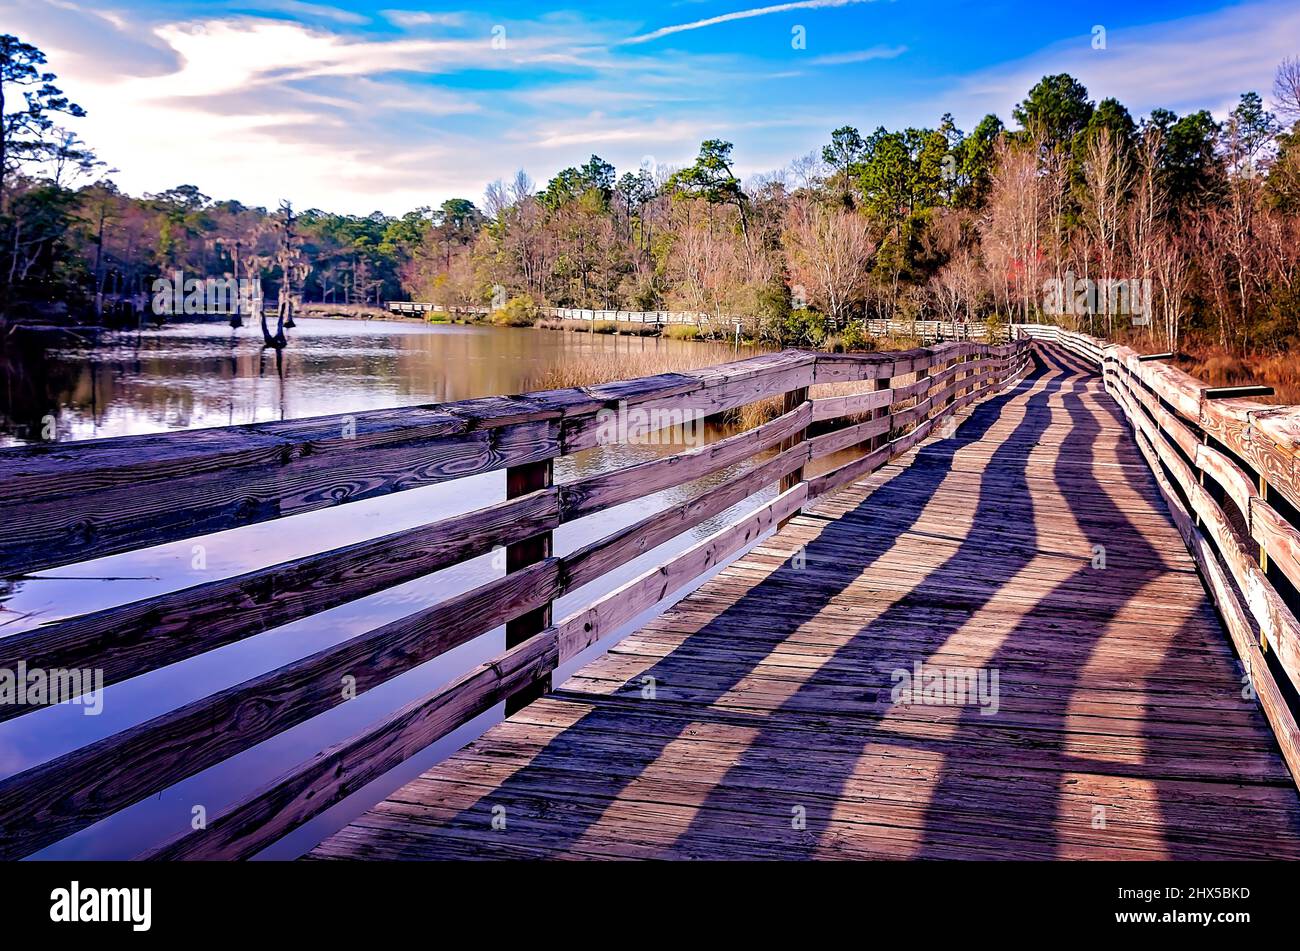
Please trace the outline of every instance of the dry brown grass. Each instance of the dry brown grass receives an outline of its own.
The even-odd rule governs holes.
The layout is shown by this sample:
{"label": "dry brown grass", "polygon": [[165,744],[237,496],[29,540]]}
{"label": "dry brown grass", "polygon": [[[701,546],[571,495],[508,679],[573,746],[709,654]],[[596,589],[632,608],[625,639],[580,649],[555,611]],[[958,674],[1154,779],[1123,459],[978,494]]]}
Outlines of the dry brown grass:
{"label": "dry brown grass", "polygon": [[1275,390],[1274,396],[1261,398],[1262,402],[1284,405],[1300,405],[1300,357],[1287,353],[1269,353],[1237,355],[1219,346],[1192,346],[1177,362],[1178,368],[1214,386],[1231,386],[1249,384],[1271,385]]}
{"label": "dry brown grass", "polygon": [[[552,389],[589,386],[675,372],[683,372],[731,362],[713,348],[700,347],[667,351],[655,350],[641,353],[602,355],[599,361],[566,364],[551,368],[540,377],[537,389]],[[780,415],[782,400],[777,397],[746,405],[723,415],[723,421],[748,429]]]}
{"label": "dry brown grass", "polygon": [[630,336],[657,336],[659,332],[656,325],[629,321],[590,321],[571,319],[544,318],[538,320],[535,326],[541,329],[604,334],[616,334]]}
{"label": "dry brown grass", "polygon": [[335,303],[304,303],[297,312],[299,316],[307,317],[365,319],[393,319],[397,315],[385,309],[366,305]]}

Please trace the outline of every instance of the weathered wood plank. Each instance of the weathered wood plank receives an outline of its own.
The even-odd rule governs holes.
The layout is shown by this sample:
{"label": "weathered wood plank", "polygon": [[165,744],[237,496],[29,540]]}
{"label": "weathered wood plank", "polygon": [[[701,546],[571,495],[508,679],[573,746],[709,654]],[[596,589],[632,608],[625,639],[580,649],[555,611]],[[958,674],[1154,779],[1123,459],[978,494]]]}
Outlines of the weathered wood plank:
{"label": "weathered wood plank", "polygon": [[694,449],[559,485],[563,517],[567,521],[717,472],[775,446],[806,427],[811,417],[811,403],[805,401],[799,407],[755,428]]}
{"label": "weathered wood plank", "polygon": [[549,559],[333,646],[0,781],[0,814],[5,820],[5,835],[0,841],[0,860],[20,857],[38,849],[343,702],[554,597],[561,580],[558,559]]}
{"label": "weathered wood plank", "polygon": [[[0,668],[15,669],[18,662],[44,669],[95,668],[103,670],[103,684],[109,685],[416,578],[554,528],[560,521],[557,491],[548,489],[457,516],[239,575],[42,626],[0,639]],[[0,722],[31,709],[18,705],[0,705]]]}
{"label": "weathered wood plank", "polygon": [[[366,436],[324,435],[313,425],[298,444],[257,434],[267,451],[230,461],[231,452],[196,457],[169,446],[163,466],[121,462],[132,450],[118,446],[63,449],[75,463],[61,483],[43,458],[41,478],[29,478],[27,449],[0,450],[0,485],[12,473],[37,494],[0,505],[0,574],[11,576],[42,568],[243,526],[552,457],[560,453],[558,421],[513,422],[501,427],[464,431],[467,421],[447,414],[435,414],[439,422],[428,426],[392,426]],[[196,437],[184,432],[169,435],[180,444]],[[92,469],[93,461],[103,458],[106,468]],[[436,434],[453,423],[457,432]]]}
{"label": "weathered wood plank", "polygon": [[[1046,357],[1042,372],[1015,387],[1003,387],[1028,371],[1020,352],[1010,351],[979,392],[955,373],[929,393],[932,411],[894,441],[899,461],[813,506],[536,704],[492,729],[314,850],[319,858],[758,858],[831,857],[1237,858],[1300,855],[1300,803],[1259,709],[1241,698],[1238,671],[1178,531],[1165,514],[1164,487],[1151,483],[1141,444],[1154,423],[1133,442],[1083,364]],[[913,662],[1001,670],[1003,689],[997,717],[958,707],[902,703],[890,695],[890,671]],[[560,658],[573,657],[699,573],[695,564],[668,579],[652,572],[558,625]],[[988,393],[1001,392],[999,409],[981,409],[980,438],[917,447],[945,416]],[[490,830],[489,804],[509,809],[510,835]],[[1095,539],[1103,539],[1113,558],[1104,571],[1090,564]],[[807,829],[789,835],[792,803],[807,809]],[[1279,735],[1294,748],[1294,726],[1281,725]],[[1106,809],[1105,829],[1094,822],[1098,804]]]}
{"label": "weathered wood plank", "polygon": [[189,832],[139,857],[148,860],[236,860],[250,858],[270,844],[502,700],[542,680],[557,666],[556,635],[551,631],[537,635],[474,669],[428,697],[412,702],[357,735],[325,751],[312,760],[288,772],[213,820],[205,829]]}

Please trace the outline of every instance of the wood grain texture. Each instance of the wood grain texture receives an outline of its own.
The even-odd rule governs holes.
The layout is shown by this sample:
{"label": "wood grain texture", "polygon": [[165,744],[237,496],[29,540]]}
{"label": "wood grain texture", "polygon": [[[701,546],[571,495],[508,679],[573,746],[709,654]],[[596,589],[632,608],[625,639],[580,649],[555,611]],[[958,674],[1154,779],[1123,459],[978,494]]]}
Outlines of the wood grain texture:
{"label": "wood grain texture", "polygon": [[247,858],[498,702],[531,692],[537,685],[549,685],[549,672],[605,632],[613,629],[753,541],[796,508],[807,495],[803,484],[636,578],[583,611],[516,644],[445,687],[410,704],[282,776],[215,819],[204,829],[186,833],[140,857],[154,860]]}
{"label": "wood grain texture", "polygon": [[[0,668],[15,669],[18,662],[43,669],[100,668],[106,686],[411,580],[554,528],[560,522],[558,494],[552,488],[451,518],[238,575],[46,625],[0,639]],[[0,721],[26,713],[28,708],[16,704],[0,706]]]}
{"label": "wood grain texture", "polygon": [[0,781],[0,816],[4,817],[4,835],[0,840],[0,859],[19,858],[339,704],[466,641],[550,599],[559,590],[560,564],[552,558],[330,647]]}

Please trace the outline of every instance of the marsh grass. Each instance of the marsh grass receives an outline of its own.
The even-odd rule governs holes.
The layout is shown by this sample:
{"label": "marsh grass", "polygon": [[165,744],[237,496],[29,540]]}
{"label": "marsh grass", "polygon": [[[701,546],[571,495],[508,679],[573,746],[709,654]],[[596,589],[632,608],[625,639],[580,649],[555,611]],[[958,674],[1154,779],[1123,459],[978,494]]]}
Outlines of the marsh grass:
{"label": "marsh grass", "polygon": [[659,334],[656,325],[625,321],[590,321],[567,319],[543,318],[536,321],[536,326],[541,329],[604,334],[616,334],[628,336],[655,336]]}
{"label": "marsh grass", "polygon": [[1287,353],[1267,353],[1236,355],[1219,346],[1191,347],[1174,362],[1177,367],[1213,386],[1234,386],[1250,384],[1272,385],[1276,393],[1272,396],[1255,398],[1262,402],[1280,405],[1300,405],[1300,357]]}
{"label": "marsh grass", "polygon": [[386,309],[365,305],[338,303],[304,303],[297,310],[297,315],[302,317],[325,318],[373,319],[393,319],[396,315]]}

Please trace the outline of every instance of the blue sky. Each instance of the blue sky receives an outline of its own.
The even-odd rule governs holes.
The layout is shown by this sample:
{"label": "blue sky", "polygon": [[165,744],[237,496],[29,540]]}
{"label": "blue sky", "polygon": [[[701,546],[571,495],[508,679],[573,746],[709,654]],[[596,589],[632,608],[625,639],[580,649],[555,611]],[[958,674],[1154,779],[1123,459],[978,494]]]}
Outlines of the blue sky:
{"label": "blue sky", "polygon": [[[601,4],[368,2],[297,0],[130,0],[0,0],[0,27],[44,48],[66,91],[91,113],[74,127],[110,164],[120,185],[135,194],[191,182],[213,196],[272,206],[281,198],[338,211],[397,213],[459,194],[478,201],[487,182],[524,168],[537,181],[596,152],[621,168],[688,163],[702,138],[733,140],[741,174],[770,173],[825,142],[838,125],[932,125],[948,110],[967,131],[990,110],[1009,120],[1011,107],[1042,74],[1069,71],[1085,82],[1094,97],[1116,96],[1140,116],[1155,106],[1225,112],[1244,90],[1267,94],[1277,62],[1300,53],[1300,5],[1291,0],[1240,3],[1098,0],[1049,4],[939,0],[679,0],[653,5],[612,0]],[[1094,48],[1095,27],[1105,29],[1105,49]]]}

